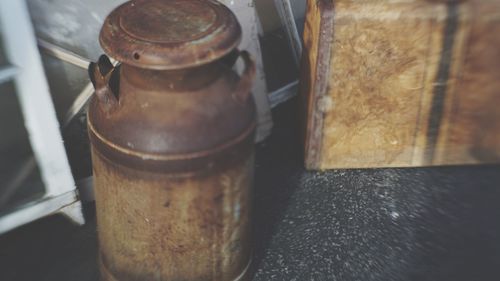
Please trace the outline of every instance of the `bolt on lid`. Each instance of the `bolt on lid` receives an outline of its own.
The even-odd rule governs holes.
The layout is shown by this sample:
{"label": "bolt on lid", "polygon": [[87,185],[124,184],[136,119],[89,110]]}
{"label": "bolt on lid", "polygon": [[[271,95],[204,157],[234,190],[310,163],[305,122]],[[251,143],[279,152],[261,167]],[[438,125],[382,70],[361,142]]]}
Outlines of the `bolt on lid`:
{"label": "bolt on lid", "polygon": [[100,34],[100,43],[106,53],[121,62],[143,68],[162,70],[171,70],[197,66],[212,62],[228,54],[237,47],[241,39],[241,27],[233,13],[222,4],[214,0],[136,0],[127,2],[112,11],[105,21]]}

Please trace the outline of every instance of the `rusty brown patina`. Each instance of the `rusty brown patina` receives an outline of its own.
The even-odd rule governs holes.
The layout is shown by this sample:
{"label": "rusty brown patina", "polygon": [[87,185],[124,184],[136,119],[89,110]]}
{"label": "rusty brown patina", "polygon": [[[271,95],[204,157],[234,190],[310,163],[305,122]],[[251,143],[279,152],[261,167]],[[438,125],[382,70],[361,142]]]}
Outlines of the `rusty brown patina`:
{"label": "rusty brown patina", "polygon": [[116,9],[105,20],[100,37],[101,44],[106,53],[111,54],[119,61],[139,67],[162,70],[186,68],[202,65],[218,59],[233,51],[241,40],[241,27],[233,13],[222,4],[214,0],[168,0],[142,0],[127,2]]}
{"label": "rusty brown patina", "polygon": [[[253,141],[255,129],[255,107],[250,91],[255,72],[255,66],[248,53],[235,50],[241,36],[241,28],[230,10],[215,1],[183,0],[160,1],[154,0],[128,1],[108,15],[101,32],[100,41],[107,54],[121,62],[115,69],[105,55],[89,67],[89,73],[96,88],[96,94],[91,101],[88,114],[89,135],[92,145],[100,252],[99,258],[102,279],[107,281],[158,280],[246,280],[251,254],[250,226],[252,205]],[[238,55],[245,61],[246,69],[240,78],[230,67]]]}

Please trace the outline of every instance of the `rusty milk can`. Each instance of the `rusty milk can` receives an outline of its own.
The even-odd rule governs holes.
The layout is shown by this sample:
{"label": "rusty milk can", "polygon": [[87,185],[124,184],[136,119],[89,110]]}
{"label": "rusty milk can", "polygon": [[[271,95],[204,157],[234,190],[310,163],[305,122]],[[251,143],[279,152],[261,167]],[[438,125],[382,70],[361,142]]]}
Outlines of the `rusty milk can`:
{"label": "rusty milk can", "polygon": [[[89,107],[88,124],[92,148],[99,245],[99,261],[102,280],[110,281],[209,280],[248,280],[247,271],[251,258],[251,230],[253,163],[253,142],[255,126],[255,107],[249,91],[255,74],[255,66],[248,53],[235,50],[241,38],[241,27],[230,10],[214,0],[143,0],[128,2],[115,9],[106,19],[100,34],[100,42],[106,53],[122,64],[115,68],[104,55],[88,69],[96,90]],[[246,67],[240,78],[231,68],[238,55],[244,60]]]}

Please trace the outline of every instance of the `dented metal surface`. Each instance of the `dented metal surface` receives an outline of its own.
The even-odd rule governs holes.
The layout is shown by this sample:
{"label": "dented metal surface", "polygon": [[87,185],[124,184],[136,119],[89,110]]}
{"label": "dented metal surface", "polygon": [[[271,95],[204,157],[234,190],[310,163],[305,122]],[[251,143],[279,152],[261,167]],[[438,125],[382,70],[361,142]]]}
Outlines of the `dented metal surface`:
{"label": "dented metal surface", "polygon": [[[250,92],[256,68],[248,53],[234,50],[241,37],[241,29],[234,16],[227,8],[215,2],[194,0],[165,2],[154,0],[127,2],[110,14],[101,32],[101,43],[108,54],[123,63],[115,69],[105,56],[90,66],[89,73],[97,91],[90,104],[88,116],[89,134],[91,138],[100,249],[99,257],[102,279],[122,281],[150,280],[246,280],[251,254],[250,224],[252,208],[253,142],[255,127],[255,108]],[[239,55],[247,66],[240,78],[230,67]],[[121,30],[110,28],[109,22],[120,18]],[[133,5],[137,8],[133,10],[125,8]],[[214,13],[206,12],[208,6]]]}

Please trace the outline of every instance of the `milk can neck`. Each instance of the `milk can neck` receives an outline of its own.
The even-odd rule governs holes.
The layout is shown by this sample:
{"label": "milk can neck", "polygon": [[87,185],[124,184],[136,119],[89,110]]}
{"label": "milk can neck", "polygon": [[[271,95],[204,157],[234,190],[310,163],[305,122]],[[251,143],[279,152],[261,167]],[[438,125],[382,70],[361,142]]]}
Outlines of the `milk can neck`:
{"label": "milk can neck", "polygon": [[126,64],[121,65],[121,79],[125,79],[136,87],[146,90],[153,90],[161,92],[169,92],[176,91],[181,92],[190,91],[194,91],[204,87],[217,79],[228,66],[220,62],[216,62],[196,67],[174,70],[156,70],[141,68]]}

